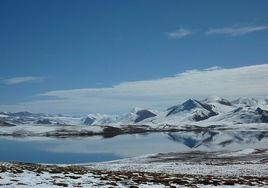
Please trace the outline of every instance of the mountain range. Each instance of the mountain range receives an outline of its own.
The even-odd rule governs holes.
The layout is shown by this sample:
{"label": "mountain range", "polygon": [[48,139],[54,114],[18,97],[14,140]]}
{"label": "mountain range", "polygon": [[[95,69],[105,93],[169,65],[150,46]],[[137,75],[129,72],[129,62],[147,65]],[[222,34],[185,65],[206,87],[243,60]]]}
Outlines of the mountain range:
{"label": "mountain range", "polygon": [[90,114],[84,117],[75,117],[59,115],[48,115],[40,113],[20,112],[13,113],[11,112],[0,112],[0,126],[11,126],[25,124],[48,125],[111,125],[115,126],[126,125],[163,125],[168,124],[168,125],[191,124],[206,124],[210,125],[215,124],[237,124],[260,123],[268,123],[268,99],[240,98],[231,101],[218,97],[211,97],[203,100],[189,99],[182,103],[174,105],[162,111],[150,110],[152,109],[135,108],[129,112],[121,115]]}

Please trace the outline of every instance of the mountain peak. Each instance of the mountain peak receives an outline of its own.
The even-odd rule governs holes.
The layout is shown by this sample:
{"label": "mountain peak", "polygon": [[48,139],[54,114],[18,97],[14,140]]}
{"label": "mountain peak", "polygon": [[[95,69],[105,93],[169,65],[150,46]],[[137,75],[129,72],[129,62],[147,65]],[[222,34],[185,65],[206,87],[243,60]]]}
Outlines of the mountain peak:
{"label": "mountain peak", "polygon": [[157,116],[156,114],[149,110],[137,107],[136,107],[132,109],[130,113],[134,114],[135,118],[134,116],[134,122],[137,123],[143,120],[148,118]]}
{"label": "mountain peak", "polygon": [[180,113],[180,112],[189,113],[189,111],[191,115],[187,117],[195,121],[200,121],[216,115],[219,114],[212,110],[212,106],[206,103],[204,103],[194,99],[188,99],[188,100],[181,104],[182,105],[177,105],[170,108],[167,110],[169,111],[166,116],[171,116],[169,115]]}
{"label": "mountain peak", "polygon": [[167,115],[168,116],[172,114],[173,114],[184,111],[189,111],[195,108],[202,108],[201,102],[198,101],[194,99],[189,99],[183,103],[182,104],[173,106],[167,109],[169,111]]}
{"label": "mountain peak", "polygon": [[157,116],[157,115],[149,110],[143,109],[136,112],[136,113],[138,117],[136,118],[134,122],[136,123],[148,118]]}

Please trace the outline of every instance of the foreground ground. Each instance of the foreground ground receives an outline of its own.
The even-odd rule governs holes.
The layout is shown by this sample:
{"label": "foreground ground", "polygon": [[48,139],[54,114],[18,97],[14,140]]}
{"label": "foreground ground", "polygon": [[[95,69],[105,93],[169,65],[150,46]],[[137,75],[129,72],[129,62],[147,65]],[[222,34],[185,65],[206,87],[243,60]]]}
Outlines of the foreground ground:
{"label": "foreground ground", "polygon": [[267,150],[260,150],[248,149],[243,151],[233,152],[204,152],[170,153],[160,154],[115,161],[109,162],[84,165],[67,166],[30,164],[20,163],[1,163],[0,168],[0,186],[9,187],[74,187],[154,187],[210,187],[219,186],[226,187],[230,186],[243,187],[253,186],[258,187],[268,187],[268,154]]}

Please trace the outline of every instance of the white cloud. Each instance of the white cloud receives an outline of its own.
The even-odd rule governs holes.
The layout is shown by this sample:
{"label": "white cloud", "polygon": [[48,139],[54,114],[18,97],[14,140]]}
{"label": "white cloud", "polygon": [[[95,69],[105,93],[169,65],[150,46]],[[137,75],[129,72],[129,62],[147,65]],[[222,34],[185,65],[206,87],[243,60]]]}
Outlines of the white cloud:
{"label": "white cloud", "polygon": [[172,32],[168,32],[167,35],[172,38],[177,39],[179,39],[189,35],[192,34],[192,31],[188,29],[182,28],[182,27]]}
{"label": "white cloud", "polygon": [[33,82],[42,81],[43,79],[42,77],[38,77],[28,76],[26,77],[15,77],[7,79],[2,80],[2,84],[3,83],[7,85],[12,85],[21,84],[27,82]]}
{"label": "white cloud", "polygon": [[233,36],[238,36],[248,34],[254,32],[265,30],[267,30],[268,28],[268,26],[266,25],[258,25],[260,26],[252,25],[235,25],[230,27],[216,28],[212,28],[207,31],[206,34],[209,35],[219,34]]}
{"label": "white cloud", "polygon": [[195,70],[187,71],[171,77],[167,77],[155,80],[150,80],[130,82],[124,82],[112,87],[102,88],[87,88],[67,90],[59,90],[38,94],[38,96],[47,97],[47,99],[38,100],[11,105],[0,105],[0,110],[13,111],[18,111],[25,110],[37,112],[54,113],[92,113],[96,112],[105,113],[114,113],[126,111],[135,106],[160,109],[179,103],[189,98],[203,98],[208,96],[217,95],[222,97],[233,98],[243,96],[255,96],[260,97],[267,96],[268,90],[268,64],[258,65],[227,69],[216,67],[200,70]]}

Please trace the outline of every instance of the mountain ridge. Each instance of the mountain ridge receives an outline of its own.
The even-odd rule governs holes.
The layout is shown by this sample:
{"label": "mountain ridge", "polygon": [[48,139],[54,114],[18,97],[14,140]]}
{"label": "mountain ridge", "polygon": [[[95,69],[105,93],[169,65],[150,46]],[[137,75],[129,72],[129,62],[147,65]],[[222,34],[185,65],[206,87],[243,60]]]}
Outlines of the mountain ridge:
{"label": "mountain ridge", "polygon": [[133,108],[130,112],[120,115],[92,114],[82,117],[74,117],[59,115],[48,115],[40,113],[22,112],[0,112],[0,119],[3,125],[14,124],[25,124],[70,125],[112,125],[116,126],[137,124],[142,125],[157,125],[170,124],[175,125],[183,123],[196,123],[217,124],[234,123],[232,124],[255,123],[268,123],[268,99],[260,99],[241,97],[237,99],[230,101],[226,99],[215,96],[203,100],[189,99],[182,103],[174,105],[162,111],[158,111],[142,108]]}

